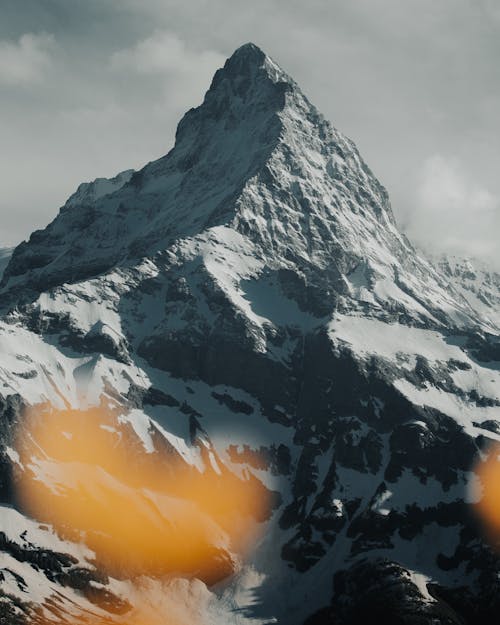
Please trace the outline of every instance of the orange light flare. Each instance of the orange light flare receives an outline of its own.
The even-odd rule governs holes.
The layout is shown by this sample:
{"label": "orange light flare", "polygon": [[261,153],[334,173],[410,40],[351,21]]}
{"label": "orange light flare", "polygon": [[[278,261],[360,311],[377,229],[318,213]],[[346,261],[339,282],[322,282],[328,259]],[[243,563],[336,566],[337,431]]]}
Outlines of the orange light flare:
{"label": "orange light flare", "polygon": [[[246,555],[256,537],[257,522],[267,518],[271,506],[270,491],[250,473],[243,480],[221,464],[214,468],[209,461],[204,472],[189,464],[166,442],[154,453],[147,453],[130,426],[120,423],[115,415],[101,407],[87,410],[30,410],[17,433],[15,444],[21,467],[16,476],[18,499],[23,510],[39,521],[51,524],[62,537],[84,542],[96,555],[97,564],[114,577],[181,575],[201,579],[209,584],[219,581],[234,572],[237,560]],[[208,453],[200,442],[202,452]]]}
{"label": "orange light flare", "polygon": [[210,611],[211,595],[207,588],[200,581],[176,580],[156,580],[142,578],[133,582],[127,582],[127,599],[132,607],[123,614],[99,613],[94,609],[77,608],[73,603],[66,608],[59,602],[56,608],[53,602],[31,614],[29,621],[30,625],[205,625],[206,615]]}
{"label": "orange light flare", "polygon": [[479,516],[484,528],[486,538],[490,544],[498,549],[500,546],[500,443],[495,443],[490,447],[485,458],[477,463],[474,470],[479,479],[479,485],[475,487],[472,494],[475,501],[473,505]]}
{"label": "orange light flare", "polygon": [[43,616],[33,616],[30,621],[30,625],[128,625],[192,625],[184,620],[175,622],[164,615],[160,622],[159,617],[151,617],[140,610],[134,609],[133,613],[125,617],[112,617],[93,615],[89,614],[85,615],[82,614],[78,615],[74,614],[49,617]]}

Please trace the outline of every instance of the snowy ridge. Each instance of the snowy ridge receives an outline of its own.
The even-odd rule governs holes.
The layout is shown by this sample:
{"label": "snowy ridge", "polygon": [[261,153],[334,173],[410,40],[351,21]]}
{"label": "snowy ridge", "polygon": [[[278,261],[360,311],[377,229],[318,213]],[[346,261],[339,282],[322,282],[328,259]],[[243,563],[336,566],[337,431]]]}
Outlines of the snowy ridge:
{"label": "snowy ridge", "polygon": [[114,177],[110,179],[102,178],[98,178],[91,182],[80,184],[77,190],[66,202],[65,207],[77,206],[81,204],[92,203],[107,195],[111,194],[123,187],[127,183],[129,182],[135,170],[129,169],[118,174]]}

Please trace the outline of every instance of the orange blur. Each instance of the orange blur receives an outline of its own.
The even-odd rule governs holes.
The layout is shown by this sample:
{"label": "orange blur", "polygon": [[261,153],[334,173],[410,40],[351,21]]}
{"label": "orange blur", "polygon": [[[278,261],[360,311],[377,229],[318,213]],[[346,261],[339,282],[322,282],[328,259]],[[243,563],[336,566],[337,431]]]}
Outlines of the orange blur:
{"label": "orange blur", "polygon": [[[241,555],[250,545],[257,520],[263,520],[267,513],[269,491],[250,473],[242,480],[219,463],[215,469],[207,455],[212,452],[202,443],[198,444],[206,469],[202,472],[188,463],[159,435],[156,444],[157,451],[148,454],[130,426],[119,423],[115,415],[100,407],[83,411],[49,409],[29,412],[18,433],[15,446],[24,469],[18,475],[17,490],[22,508],[35,519],[52,524],[61,536],[74,540],[81,540],[96,553],[97,564],[115,577],[156,576],[175,574],[197,577],[209,583],[219,581],[234,571],[236,554]],[[138,619],[133,625],[142,625]]]}
{"label": "orange blur", "polygon": [[485,527],[486,536],[492,545],[500,546],[500,444],[495,444],[489,451],[487,457],[484,461],[479,462],[475,469],[480,481],[482,489],[480,500],[474,505]]}
{"label": "orange blur", "polygon": [[133,607],[121,615],[101,613],[91,607],[90,609],[78,608],[74,605],[54,602],[50,606],[46,605],[45,610],[39,609],[36,613],[32,613],[29,620],[30,625],[201,625],[206,622],[204,618],[207,610],[207,600],[208,590],[204,593],[196,592],[196,585],[189,584],[179,588],[160,581],[142,578],[127,584],[128,589],[127,598]]}
{"label": "orange blur", "polygon": [[[93,615],[71,615],[71,625],[192,625],[185,622],[174,622],[170,620],[166,620],[165,615],[161,623],[158,619],[150,620],[147,615],[143,615],[134,609],[134,613],[126,617],[118,617],[116,618]],[[31,618],[30,625],[67,625],[67,621],[68,615],[64,616],[56,617],[35,616]]]}

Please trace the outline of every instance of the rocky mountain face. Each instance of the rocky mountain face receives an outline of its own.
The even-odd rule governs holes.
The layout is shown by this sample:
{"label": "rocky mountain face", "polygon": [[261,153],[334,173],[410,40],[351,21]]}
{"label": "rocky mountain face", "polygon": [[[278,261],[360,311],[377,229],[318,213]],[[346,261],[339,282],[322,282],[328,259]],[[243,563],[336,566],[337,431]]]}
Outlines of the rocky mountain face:
{"label": "rocky mountain face", "polygon": [[[174,464],[180,473],[195,469],[215,480],[231,474],[244,489],[250,480],[268,493],[267,511],[242,510],[261,529],[255,549],[240,560],[233,553],[234,536],[215,546],[216,574],[185,569],[176,590],[204,602],[202,623],[354,624],[378,617],[388,623],[467,624],[491,620],[499,607],[499,560],[483,538],[473,505],[480,495],[472,468],[491,443],[500,439],[500,282],[495,272],[474,272],[465,264],[427,261],[397,229],[387,194],[350,141],[321,116],[290,77],[258,48],[250,44],[239,48],[216,74],[201,106],[187,112],[179,124],[172,151],[141,169],[79,186],[51,224],[15,249],[1,281],[0,380],[2,603],[5,623],[28,622],[48,608],[56,623],[78,610],[118,622],[133,608],[126,577],[103,572],[80,537],[58,535],[41,519],[30,519],[15,495],[15,483],[30,464],[16,449],[15,430],[22,426],[26,409],[48,404],[60,409],[109,406],[109,422],[103,423],[112,441],[132,440],[131,471],[147,457]],[[167,567],[148,581],[159,606],[180,572]],[[39,480],[57,490],[60,478],[37,467]]]}

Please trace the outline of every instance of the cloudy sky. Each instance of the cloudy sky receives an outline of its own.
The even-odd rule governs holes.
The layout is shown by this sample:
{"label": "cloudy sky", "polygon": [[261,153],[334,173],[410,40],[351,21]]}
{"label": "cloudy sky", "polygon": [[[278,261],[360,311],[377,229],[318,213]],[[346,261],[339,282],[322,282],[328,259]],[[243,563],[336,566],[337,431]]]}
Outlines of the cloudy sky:
{"label": "cloudy sky", "polygon": [[340,129],[356,141],[367,162],[389,190],[397,220],[415,241],[431,248],[482,256],[500,263],[498,240],[500,232],[500,2],[493,0],[234,0],[0,0],[0,245],[15,244],[50,221],[79,182],[139,166],[169,151],[178,119],[187,108],[199,104],[214,72],[235,48],[250,40],[259,45],[292,75],[315,104]]}

